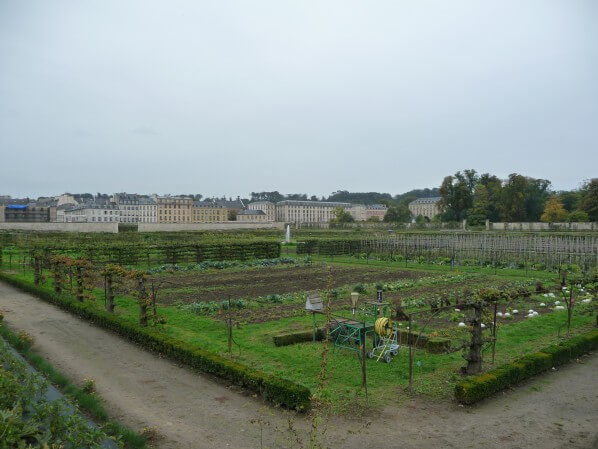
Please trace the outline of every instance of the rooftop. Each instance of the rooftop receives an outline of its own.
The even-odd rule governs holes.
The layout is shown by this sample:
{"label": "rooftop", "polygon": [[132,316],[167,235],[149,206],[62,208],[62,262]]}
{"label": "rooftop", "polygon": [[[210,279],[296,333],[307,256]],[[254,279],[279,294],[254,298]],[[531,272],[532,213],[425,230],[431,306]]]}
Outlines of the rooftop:
{"label": "rooftop", "polygon": [[275,204],[280,205],[305,206],[310,206],[333,207],[345,207],[349,208],[353,205],[351,203],[339,202],[329,202],[315,201],[293,200],[284,200]]}
{"label": "rooftop", "polygon": [[263,211],[259,210],[243,210],[238,213],[238,215],[266,215]]}
{"label": "rooftop", "polygon": [[428,198],[419,198],[409,203],[409,205],[426,204],[434,204],[440,201],[442,197],[432,197]]}

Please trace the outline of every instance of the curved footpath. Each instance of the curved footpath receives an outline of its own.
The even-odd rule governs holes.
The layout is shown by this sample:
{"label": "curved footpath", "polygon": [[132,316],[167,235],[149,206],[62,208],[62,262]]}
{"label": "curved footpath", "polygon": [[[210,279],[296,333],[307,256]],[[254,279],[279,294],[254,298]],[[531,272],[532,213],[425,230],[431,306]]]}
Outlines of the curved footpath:
{"label": "curved footpath", "polygon": [[[268,406],[261,401],[230,389],[210,377],[198,374],[143,350],[115,335],[87,323],[26,293],[0,282],[0,309],[5,315],[6,324],[16,330],[24,330],[35,337],[34,349],[74,380],[87,377],[95,379],[98,392],[115,418],[137,430],[147,426],[155,427],[161,437],[156,443],[157,448],[283,448],[299,446],[284,429],[288,427],[288,418],[292,418],[303,442],[310,423],[295,414]],[[346,449],[367,447],[388,448],[476,448],[482,445],[486,448],[598,448],[598,354],[594,354],[579,363],[574,363],[529,382],[517,389],[473,407],[461,407],[451,403],[437,403],[420,399],[407,400],[399,407],[389,407],[356,421],[344,418],[332,418],[327,425],[325,447]]]}

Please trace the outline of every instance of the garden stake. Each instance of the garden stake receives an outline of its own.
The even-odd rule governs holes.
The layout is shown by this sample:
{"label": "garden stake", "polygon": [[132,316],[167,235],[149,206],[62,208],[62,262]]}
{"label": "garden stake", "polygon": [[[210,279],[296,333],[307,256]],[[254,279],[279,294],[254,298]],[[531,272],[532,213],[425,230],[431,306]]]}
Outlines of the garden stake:
{"label": "garden stake", "polygon": [[366,405],[368,402],[368,391],[367,387],[366,366],[366,325],[364,320],[363,324],[361,336],[361,354],[362,376],[362,385],[365,389],[366,401]]}
{"label": "garden stake", "polygon": [[494,365],[495,359],[496,339],[496,332],[497,312],[497,304],[495,301],[494,306],[493,326],[492,333],[493,338],[492,357],[492,362]]}
{"label": "garden stake", "polygon": [[231,308],[230,295],[228,298],[228,347],[229,357],[233,358],[232,357],[232,323],[231,312]]}
{"label": "garden stake", "polygon": [[413,367],[412,347],[411,342],[411,333],[412,323],[411,316],[409,316],[409,322],[408,335],[407,340],[409,348],[409,390],[412,391]]}

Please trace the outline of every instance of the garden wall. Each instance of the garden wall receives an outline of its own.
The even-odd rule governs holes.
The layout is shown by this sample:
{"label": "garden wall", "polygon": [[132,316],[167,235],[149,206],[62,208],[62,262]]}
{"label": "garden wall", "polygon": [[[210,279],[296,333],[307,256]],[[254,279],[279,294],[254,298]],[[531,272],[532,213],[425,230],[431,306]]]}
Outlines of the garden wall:
{"label": "garden wall", "polygon": [[69,232],[118,233],[118,223],[65,223],[51,222],[29,223],[14,223],[0,222],[0,231],[6,230],[15,231],[13,230],[26,231],[59,232]]}
{"label": "garden wall", "polygon": [[501,231],[529,231],[533,232],[544,231],[584,231],[589,232],[594,231],[598,231],[598,223],[594,222],[557,223],[531,222],[493,222],[486,221],[486,230]]}
{"label": "garden wall", "polygon": [[232,222],[220,223],[192,223],[186,224],[152,223],[138,223],[138,232],[168,232],[203,231],[219,231],[245,229],[284,229],[285,224],[281,222],[261,223],[245,223],[230,221]]}

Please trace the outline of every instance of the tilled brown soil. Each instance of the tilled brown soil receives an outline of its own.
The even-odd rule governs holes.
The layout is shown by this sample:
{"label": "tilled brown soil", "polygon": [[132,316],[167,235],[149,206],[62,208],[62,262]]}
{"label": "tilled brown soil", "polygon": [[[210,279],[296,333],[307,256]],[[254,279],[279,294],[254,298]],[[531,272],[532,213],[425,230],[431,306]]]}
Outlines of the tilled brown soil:
{"label": "tilled brown soil", "polygon": [[350,267],[319,264],[305,266],[278,268],[265,268],[228,272],[182,272],[164,275],[165,279],[175,285],[171,288],[165,288],[159,293],[158,302],[165,304],[172,304],[177,302],[188,303],[203,301],[221,301],[227,299],[249,298],[272,294],[281,294],[299,291],[306,291],[337,287],[350,284],[394,281],[398,280],[417,279],[430,274],[424,272],[410,271],[393,268],[367,267]]}

